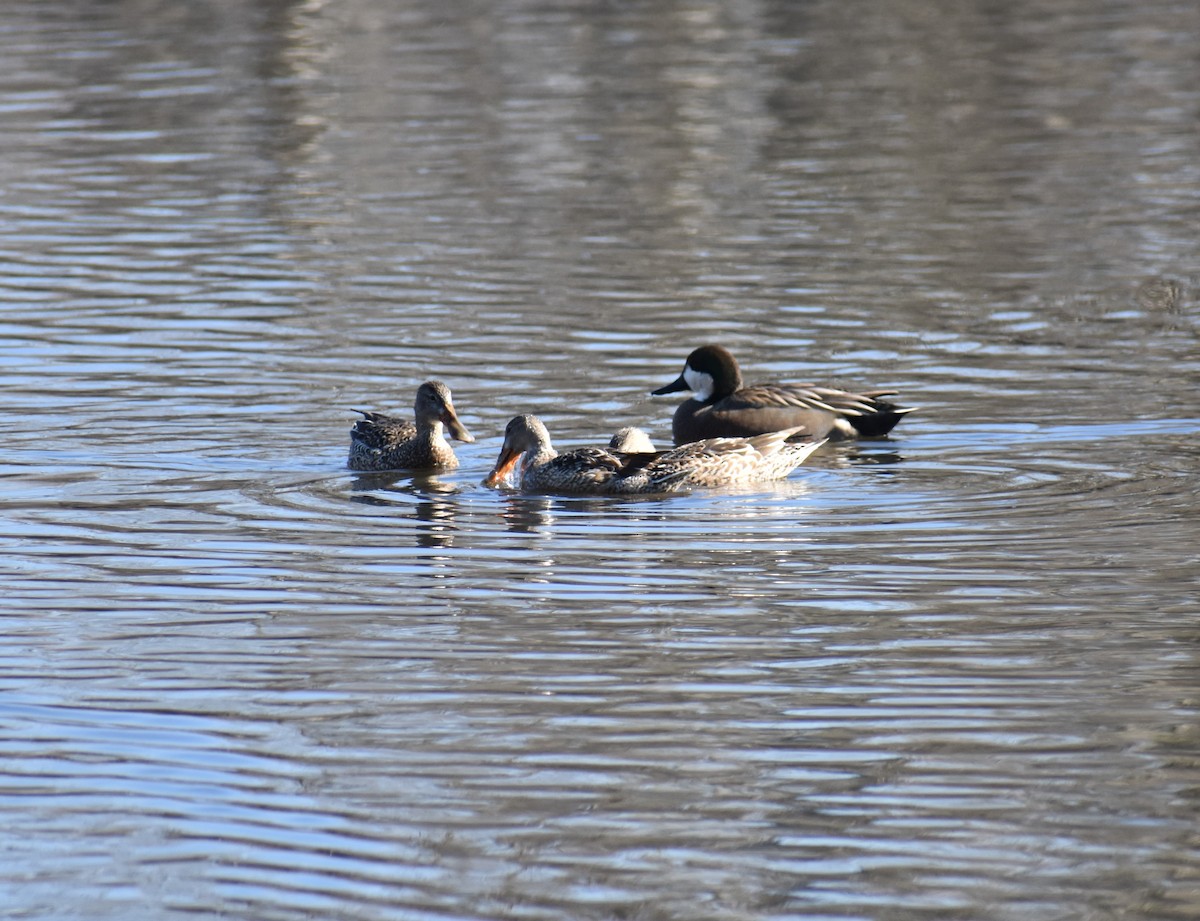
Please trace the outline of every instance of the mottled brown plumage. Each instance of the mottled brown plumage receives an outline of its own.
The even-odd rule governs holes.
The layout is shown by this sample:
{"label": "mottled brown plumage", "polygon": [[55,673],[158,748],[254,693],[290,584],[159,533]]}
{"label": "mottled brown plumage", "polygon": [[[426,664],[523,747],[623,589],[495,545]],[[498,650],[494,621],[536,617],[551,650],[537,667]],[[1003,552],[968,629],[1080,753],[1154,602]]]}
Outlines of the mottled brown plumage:
{"label": "mottled brown plumage", "polygon": [[443,428],[455,439],[469,443],[475,440],[458,419],[452,401],[450,389],[439,381],[427,381],[418,388],[414,404],[414,422],[403,420],[380,413],[358,410],[363,416],[352,428],[348,465],[352,470],[369,471],[404,469],[454,469],[459,461],[444,436]]}
{"label": "mottled brown plumage", "polygon": [[506,428],[504,442],[494,468],[483,483],[494,487],[510,481],[519,488],[532,492],[614,495],[679,492],[696,488],[740,485],[785,477],[824,442],[787,440],[802,434],[802,429],[787,430],[746,438],[720,438],[703,440],[661,452],[616,453],[608,449],[588,447],[557,454],[544,425],[535,415],[514,416]]}

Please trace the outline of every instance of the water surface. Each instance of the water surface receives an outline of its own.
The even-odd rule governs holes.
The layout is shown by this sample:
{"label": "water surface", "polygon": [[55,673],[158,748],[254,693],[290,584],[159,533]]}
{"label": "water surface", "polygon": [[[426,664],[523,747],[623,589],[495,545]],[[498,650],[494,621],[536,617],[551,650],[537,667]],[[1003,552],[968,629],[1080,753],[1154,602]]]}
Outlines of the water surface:
{"label": "water surface", "polygon": [[[5,393],[0,574],[0,903],[14,918],[1183,919],[1200,917],[1200,735],[1196,730],[1200,375],[1197,9],[1180,1],[849,5],[762,0],[572,7],[535,0],[449,6],[418,2],[109,4],[40,0],[0,12],[0,385]],[[749,377],[896,387],[915,412],[886,440],[826,447],[782,484],[664,498],[600,500],[518,496],[481,487],[511,414],[538,412],[562,447],[601,443],[620,425],[641,424],[665,442],[675,398],[650,398],[706,340],[733,348]],[[446,380],[475,442],[450,474],[364,476],[344,469],[352,407],[404,410],[427,377]]]}

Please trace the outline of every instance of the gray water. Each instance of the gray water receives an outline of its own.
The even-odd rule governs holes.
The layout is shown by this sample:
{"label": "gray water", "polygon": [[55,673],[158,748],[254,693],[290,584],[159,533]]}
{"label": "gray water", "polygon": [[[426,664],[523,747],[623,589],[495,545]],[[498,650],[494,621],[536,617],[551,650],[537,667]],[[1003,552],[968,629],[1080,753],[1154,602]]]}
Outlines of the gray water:
{"label": "gray water", "polygon": [[[51,919],[1200,919],[1200,632],[1200,385],[1200,8],[1188,0],[1027,0],[961,3],[740,0],[632,3],[155,0],[25,0],[0,9],[0,382],[6,401],[0,462],[0,917]],[[782,484],[665,498],[603,500],[526,497],[482,488],[511,414],[539,412],[562,447],[601,443],[620,425],[640,424],[665,443],[675,399],[647,395],[676,376],[689,349],[712,340],[733,348],[749,377],[894,387],[919,408],[886,440],[826,447]],[[353,407],[406,411],[421,380],[443,378],[476,441],[449,475],[358,476],[344,469]]]}

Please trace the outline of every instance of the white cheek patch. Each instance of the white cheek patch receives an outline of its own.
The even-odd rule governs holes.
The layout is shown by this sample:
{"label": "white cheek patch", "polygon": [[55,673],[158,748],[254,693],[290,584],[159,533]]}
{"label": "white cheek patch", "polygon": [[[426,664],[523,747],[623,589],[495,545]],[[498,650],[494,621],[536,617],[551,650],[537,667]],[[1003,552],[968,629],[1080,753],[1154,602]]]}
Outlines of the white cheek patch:
{"label": "white cheek patch", "polygon": [[697,371],[689,365],[684,368],[683,376],[689,387],[695,394],[695,398],[702,402],[707,400],[713,395],[713,377],[706,373]]}

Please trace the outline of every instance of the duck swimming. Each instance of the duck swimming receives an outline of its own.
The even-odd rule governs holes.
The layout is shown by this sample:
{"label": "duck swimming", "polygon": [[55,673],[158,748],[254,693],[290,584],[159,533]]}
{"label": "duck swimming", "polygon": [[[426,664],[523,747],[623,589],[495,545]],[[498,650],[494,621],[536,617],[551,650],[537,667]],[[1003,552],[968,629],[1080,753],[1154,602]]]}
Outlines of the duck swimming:
{"label": "duck swimming", "polygon": [[548,430],[536,415],[516,415],[507,425],[503,444],[494,468],[483,483],[493,488],[513,478],[517,487],[528,492],[604,495],[648,494],[686,491],[694,488],[738,485],[784,478],[825,441],[788,442],[788,438],[802,434],[800,427],[747,438],[721,438],[702,440],[662,452],[614,453],[611,449],[586,447],[559,454],[553,447]]}
{"label": "duck swimming", "polygon": [[805,427],[811,437],[836,439],[885,436],[911,408],[900,407],[882,398],[894,395],[896,391],[878,390],[857,393],[808,384],[788,384],[770,383],[744,386],[740,370],[732,353],[721,345],[705,345],[691,352],[679,377],[671,383],[652,392],[656,396],[690,389],[695,395],[680,405],[673,416],[672,426],[674,443],[680,444],[711,437],[745,437],[797,426]]}
{"label": "duck swimming", "polygon": [[467,443],[475,440],[458,418],[453,405],[450,389],[443,382],[432,380],[424,383],[418,388],[414,404],[414,422],[403,420],[382,413],[357,410],[364,418],[356,422],[352,428],[348,468],[360,471],[377,471],[403,469],[455,469],[459,461],[442,433],[445,428],[454,439]]}

